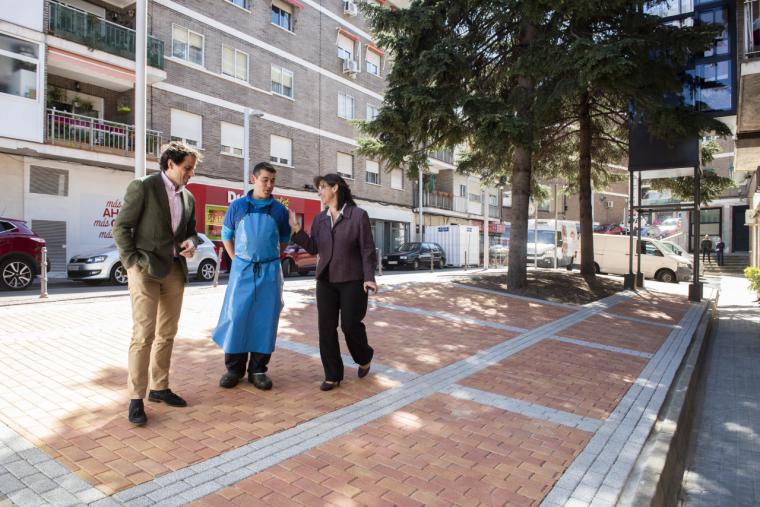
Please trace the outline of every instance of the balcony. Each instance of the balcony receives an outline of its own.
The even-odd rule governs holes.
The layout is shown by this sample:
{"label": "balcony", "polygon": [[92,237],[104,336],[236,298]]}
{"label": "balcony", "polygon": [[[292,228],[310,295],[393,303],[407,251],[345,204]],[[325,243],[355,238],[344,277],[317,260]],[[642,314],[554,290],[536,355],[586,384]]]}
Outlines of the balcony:
{"label": "balcony", "polygon": [[488,214],[489,218],[492,218],[499,219],[500,217],[499,207],[495,205],[490,205],[489,203],[488,208]]}
{"label": "balcony", "polygon": [[[53,1],[48,1],[48,33],[62,38],[85,45],[88,49],[96,49],[131,60],[135,60],[135,31],[80,10],[69,7]],[[164,69],[164,42],[148,35],[147,50],[147,62],[149,66],[160,69]]]}
{"label": "balcony", "polygon": [[744,51],[744,56],[748,58],[756,57],[760,56],[760,0],[752,0],[744,2],[744,40],[745,44]]}
{"label": "balcony", "polygon": [[[432,192],[423,192],[423,207],[433,208],[443,210],[452,211],[460,213],[468,213],[468,205],[466,197],[452,196],[449,192],[434,191]],[[414,206],[417,207],[419,202],[419,195],[417,189],[414,192]],[[481,214],[480,211],[474,214]]]}
{"label": "balcony", "polygon": [[429,157],[433,158],[442,162],[453,165],[454,163],[454,156],[453,149],[448,149],[444,150],[432,151],[428,153]]}
{"label": "balcony", "polygon": [[[88,150],[128,156],[135,151],[135,127],[131,125],[93,118],[88,116],[59,111],[55,109],[48,109],[46,120],[47,142],[53,144]],[[149,129],[146,134],[146,153],[150,156],[158,157],[162,141],[162,133]]]}

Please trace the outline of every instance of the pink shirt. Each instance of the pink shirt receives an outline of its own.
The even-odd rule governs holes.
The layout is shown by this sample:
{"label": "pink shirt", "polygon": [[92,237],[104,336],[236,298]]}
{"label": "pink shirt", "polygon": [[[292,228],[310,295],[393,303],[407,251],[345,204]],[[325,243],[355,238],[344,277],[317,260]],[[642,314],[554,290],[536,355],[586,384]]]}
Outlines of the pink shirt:
{"label": "pink shirt", "polygon": [[[171,216],[172,231],[176,234],[178,228],[181,220],[183,210],[182,197],[182,191],[185,186],[176,187],[172,181],[166,176],[165,171],[161,173],[165,186],[167,194]],[[177,255],[176,250],[173,255]]]}

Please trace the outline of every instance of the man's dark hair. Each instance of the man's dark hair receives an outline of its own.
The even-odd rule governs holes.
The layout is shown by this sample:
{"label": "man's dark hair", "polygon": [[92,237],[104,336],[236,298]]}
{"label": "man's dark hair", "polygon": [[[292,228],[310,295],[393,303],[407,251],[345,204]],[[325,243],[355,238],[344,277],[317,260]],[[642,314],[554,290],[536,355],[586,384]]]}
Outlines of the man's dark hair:
{"label": "man's dark hair", "polygon": [[276,173],[276,169],[268,162],[260,162],[255,165],[252,172],[252,176],[258,177],[259,173],[263,170],[272,173]]}
{"label": "man's dark hair", "polygon": [[168,161],[170,160],[176,164],[181,164],[187,156],[191,156],[198,162],[200,162],[202,158],[199,152],[183,143],[177,141],[173,141],[161,147],[161,154],[159,163],[161,171],[166,171],[168,168]]}

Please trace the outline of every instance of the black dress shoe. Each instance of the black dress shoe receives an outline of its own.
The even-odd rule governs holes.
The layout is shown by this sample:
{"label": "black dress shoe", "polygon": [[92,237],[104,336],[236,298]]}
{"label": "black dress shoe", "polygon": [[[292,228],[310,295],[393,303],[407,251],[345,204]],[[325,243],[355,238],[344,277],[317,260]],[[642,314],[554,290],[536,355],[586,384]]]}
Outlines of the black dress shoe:
{"label": "black dress shoe", "polygon": [[323,391],[328,391],[339,386],[340,385],[340,381],[333,381],[335,382],[327,381],[323,381],[320,386],[320,390]]}
{"label": "black dress shoe", "polygon": [[187,402],[182,398],[178,395],[174,393],[169,389],[165,389],[163,390],[151,390],[149,393],[148,400],[152,402],[161,402],[165,403],[170,406],[177,407],[187,407]]}
{"label": "black dress shoe", "polygon": [[371,366],[371,364],[364,368],[360,366],[358,368],[358,378],[362,378],[366,377],[370,370]]}
{"label": "black dress shoe", "polygon": [[128,418],[129,422],[135,425],[140,426],[145,425],[147,421],[147,417],[144,410],[144,405],[142,399],[132,399],[129,406],[128,413]]}
{"label": "black dress shoe", "polygon": [[268,390],[272,389],[273,385],[272,380],[264,373],[256,373],[252,374],[249,374],[248,377],[249,382],[253,384],[257,388],[261,390]]}
{"label": "black dress shoe", "polygon": [[231,388],[235,387],[238,383],[242,376],[232,372],[227,371],[221,378],[219,382],[220,387],[227,388]]}

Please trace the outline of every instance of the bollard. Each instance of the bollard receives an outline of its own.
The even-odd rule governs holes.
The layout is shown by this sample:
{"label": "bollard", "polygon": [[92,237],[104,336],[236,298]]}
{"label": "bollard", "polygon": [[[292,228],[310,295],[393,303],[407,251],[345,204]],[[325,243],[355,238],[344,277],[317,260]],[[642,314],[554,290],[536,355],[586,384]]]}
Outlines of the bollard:
{"label": "bollard", "polygon": [[469,252],[465,251],[464,256],[464,261],[465,259],[464,266],[464,267],[465,272],[468,268],[468,253]]}
{"label": "bollard", "polygon": [[47,248],[42,246],[41,257],[41,263],[40,267],[41,277],[41,289],[40,298],[48,298],[48,284],[47,261]]}
{"label": "bollard", "polygon": [[222,258],[223,258],[223,252],[224,247],[221,247],[218,252],[217,257],[216,268],[214,276],[214,278],[212,286],[215,288],[218,286],[218,282],[220,274]]}
{"label": "bollard", "polygon": [[431,250],[430,257],[430,268],[432,274],[434,271],[434,255],[432,251]]}
{"label": "bollard", "polygon": [[382,261],[381,250],[378,248],[376,248],[377,263],[379,274],[381,277],[383,273],[382,270]]}

